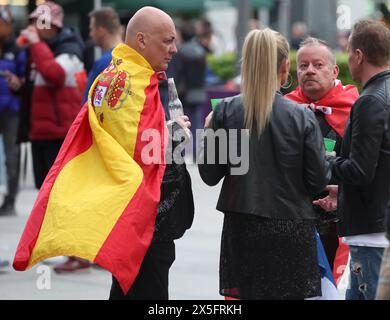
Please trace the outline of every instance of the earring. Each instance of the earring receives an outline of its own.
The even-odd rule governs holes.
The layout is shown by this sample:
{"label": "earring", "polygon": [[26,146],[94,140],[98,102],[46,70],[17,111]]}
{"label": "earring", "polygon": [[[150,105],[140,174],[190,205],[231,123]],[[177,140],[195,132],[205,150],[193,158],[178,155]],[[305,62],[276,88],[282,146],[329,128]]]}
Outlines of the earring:
{"label": "earring", "polygon": [[290,88],[292,86],[293,80],[292,82],[292,77],[290,73],[288,73],[287,81],[282,85],[282,88],[286,90]]}

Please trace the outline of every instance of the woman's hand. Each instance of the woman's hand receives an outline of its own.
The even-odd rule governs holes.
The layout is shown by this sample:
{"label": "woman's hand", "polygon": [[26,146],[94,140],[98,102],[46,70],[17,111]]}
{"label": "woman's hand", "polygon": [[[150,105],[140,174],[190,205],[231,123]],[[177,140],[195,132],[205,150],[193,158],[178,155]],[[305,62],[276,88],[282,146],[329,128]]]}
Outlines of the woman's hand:
{"label": "woman's hand", "polygon": [[185,115],[184,115],[176,118],[175,121],[176,122],[182,127],[185,132],[186,136],[187,134],[187,138],[188,140],[191,136],[191,132],[189,128],[191,127],[191,122],[189,121],[189,117]]}
{"label": "woman's hand", "polygon": [[211,130],[212,126],[212,123],[213,111],[211,111],[205,119],[204,129],[205,128],[210,128]]}

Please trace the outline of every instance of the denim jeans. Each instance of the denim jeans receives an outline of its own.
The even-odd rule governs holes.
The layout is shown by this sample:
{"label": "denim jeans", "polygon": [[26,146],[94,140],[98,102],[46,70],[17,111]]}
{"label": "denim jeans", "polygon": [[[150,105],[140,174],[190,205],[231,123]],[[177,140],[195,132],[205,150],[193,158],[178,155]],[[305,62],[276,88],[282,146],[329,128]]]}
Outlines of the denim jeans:
{"label": "denim jeans", "polygon": [[380,275],[378,283],[378,286],[376,298],[378,300],[390,300],[390,245],[386,250],[384,254]]}
{"label": "denim jeans", "polygon": [[380,268],[383,256],[384,248],[356,246],[350,246],[350,254],[351,258],[350,263],[350,288],[347,289],[346,294],[346,300],[374,300],[376,293],[378,283]]}

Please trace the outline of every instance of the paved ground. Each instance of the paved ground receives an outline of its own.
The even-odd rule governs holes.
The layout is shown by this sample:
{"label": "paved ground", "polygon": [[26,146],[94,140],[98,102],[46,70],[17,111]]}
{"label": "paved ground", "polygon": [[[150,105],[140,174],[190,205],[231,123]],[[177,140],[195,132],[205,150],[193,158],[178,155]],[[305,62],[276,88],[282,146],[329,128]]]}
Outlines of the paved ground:
{"label": "paved ground", "polygon": [[[176,241],[176,260],[171,269],[170,280],[170,299],[221,299],[218,293],[218,273],[220,233],[222,226],[222,215],[215,210],[219,187],[210,188],[202,183],[195,166],[188,166],[193,182],[193,188],[195,200],[196,210],[193,226],[182,239]],[[81,273],[66,275],[59,275],[51,271],[51,265],[41,264],[26,272],[17,272],[10,268],[0,274],[0,299],[107,299],[111,282],[111,277],[109,273],[101,269],[94,268]],[[37,193],[33,187],[30,163],[26,182],[23,185],[17,203],[18,216],[14,217],[0,217],[0,258],[12,260],[15,250],[29,214],[34,203]],[[44,281],[40,272],[50,275],[50,289],[41,289],[49,283]]]}
{"label": "paved ground", "polygon": [[[218,300],[223,298],[218,294],[218,279],[219,257],[220,235],[222,227],[222,214],[214,210],[221,185],[211,188],[201,181],[196,166],[190,164],[188,168],[192,178],[195,204],[195,216],[192,228],[185,234],[183,238],[176,241],[176,260],[171,269],[170,278],[170,298],[181,300],[193,299]],[[87,271],[73,274],[59,275],[51,271],[52,264],[41,264],[26,272],[16,272],[11,267],[0,273],[0,300],[21,299],[107,299],[111,283],[111,275],[103,269],[93,268]],[[17,203],[18,216],[14,217],[0,217],[0,258],[12,261],[19,239],[35,200],[37,193],[33,187],[31,164],[29,161],[26,180],[22,184]],[[42,273],[50,275],[50,289],[44,289],[48,283],[42,280]],[[4,187],[0,178],[0,200],[4,191]],[[340,291],[340,296],[342,299],[345,291]]]}

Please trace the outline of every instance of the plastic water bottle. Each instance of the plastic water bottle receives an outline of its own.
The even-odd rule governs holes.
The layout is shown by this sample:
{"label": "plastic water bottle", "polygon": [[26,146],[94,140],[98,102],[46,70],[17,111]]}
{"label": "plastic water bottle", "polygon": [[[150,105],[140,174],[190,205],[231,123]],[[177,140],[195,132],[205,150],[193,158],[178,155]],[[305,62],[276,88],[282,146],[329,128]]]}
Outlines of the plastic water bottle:
{"label": "plastic water bottle", "polygon": [[168,107],[171,121],[172,120],[173,121],[179,117],[184,115],[183,106],[178,96],[174,80],[173,78],[168,78],[168,92],[169,98]]}

